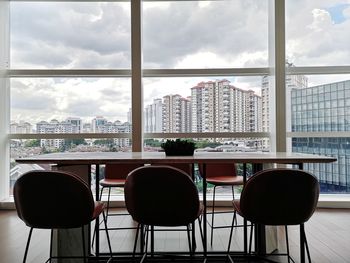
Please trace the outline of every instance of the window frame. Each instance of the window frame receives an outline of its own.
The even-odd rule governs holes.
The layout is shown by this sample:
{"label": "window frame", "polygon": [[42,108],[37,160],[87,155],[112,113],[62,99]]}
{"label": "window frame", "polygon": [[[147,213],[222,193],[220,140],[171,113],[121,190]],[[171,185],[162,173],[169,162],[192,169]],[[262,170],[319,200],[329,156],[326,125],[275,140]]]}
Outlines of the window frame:
{"label": "window frame", "polygon": [[[132,151],[143,151],[143,138],[186,138],[190,137],[203,138],[213,137],[262,138],[269,138],[271,145],[271,151],[287,151],[289,141],[293,137],[350,137],[346,132],[290,132],[286,130],[286,75],[350,74],[350,66],[298,67],[285,68],[286,55],[285,0],[269,0],[269,11],[268,15],[269,23],[268,35],[269,45],[269,66],[260,68],[226,68],[204,69],[143,69],[142,64],[142,2],[151,0],[106,0],[102,2],[129,2],[131,6],[131,69],[66,69],[49,70],[33,69],[18,69],[14,70],[9,68],[9,8],[10,2],[22,1],[27,2],[33,1],[15,0],[0,1],[0,142],[0,154],[5,157],[0,159],[0,201],[9,196],[9,143],[11,139],[71,138],[129,138],[133,140]],[[143,78],[152,77],[203,77],[232,76],[267,76],[271,77],[270,96],[270,118],[271,128],[270,132],[207,133],[143,133]],[[65,77],[96,77],[100,78],[109,77],[131,77],[132,107],[132,133],[128,134],[112,133],[108,134],[96,133],[64,134],[11,134],[9,130],[10,120],[10,94],[9,79],[22,77],[38,78]],[[48,0],[45,2],[87,2],[82,0]],[[191,1],[189,0],[172,0],[176,1]],[[157,0],[167,2],[168,0]]]}

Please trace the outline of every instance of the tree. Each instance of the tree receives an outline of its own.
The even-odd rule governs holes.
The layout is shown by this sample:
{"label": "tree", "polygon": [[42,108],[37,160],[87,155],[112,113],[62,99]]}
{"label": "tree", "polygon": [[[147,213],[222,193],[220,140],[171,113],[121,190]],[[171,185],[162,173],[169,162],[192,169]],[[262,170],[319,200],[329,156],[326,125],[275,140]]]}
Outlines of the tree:
{"label": "tree", "polygon": [[40,140],[38,139],[33,139],[25,141],[25,145],[23,146],[28,147],[40,147]]}

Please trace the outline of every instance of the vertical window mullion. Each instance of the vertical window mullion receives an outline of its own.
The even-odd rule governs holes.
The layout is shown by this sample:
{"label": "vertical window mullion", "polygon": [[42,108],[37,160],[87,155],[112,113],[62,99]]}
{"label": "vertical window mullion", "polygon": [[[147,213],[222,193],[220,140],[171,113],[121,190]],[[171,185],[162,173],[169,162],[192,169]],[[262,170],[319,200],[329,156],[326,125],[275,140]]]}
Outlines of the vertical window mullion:
{"label": "vertical window mullion", "polygon": [[143,88],[142,83],[143,79],[142,64],[142,0],[131,0],[131,45],[132,61],[131,65],[132,71],[132,133],[132,150],[138,152],[142,151],[143,147]]}
{"label": "vertical window mullion", "polygon": [[270,75],[272,85],[270,85],[270,106],[269,104],[270,112],[270,125],[271,129],[270,138],[270,146],[272,151],[284,152],[287,150],[286,125],[287,118],[286,113],[286,74],[285,65],[286,61],[285,36],[285,0],[270,0],[269,19],[269,60],[271,71]]}
{"label": "vertical window mullion", "polygon": [[6,72],[9,66],[9,1],[0,1],[0,157],[0,200],[9,197],[9,143],[8,138],[10,118],[10,106],[9,81],[7,77]]}

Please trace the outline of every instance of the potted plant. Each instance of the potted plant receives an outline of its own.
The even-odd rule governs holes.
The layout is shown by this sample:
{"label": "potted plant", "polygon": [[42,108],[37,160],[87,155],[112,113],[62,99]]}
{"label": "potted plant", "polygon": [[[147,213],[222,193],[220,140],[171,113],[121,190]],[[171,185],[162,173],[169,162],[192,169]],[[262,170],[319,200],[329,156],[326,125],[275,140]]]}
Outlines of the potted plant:
{"label": "potted plant", "polygon": [[190,156],[194,154],[195,147],[195,143],[190,141],[177,139],[175,140],[168,140],[164,143],[161,144],[162,149],[164,149],[166,155],[169,156]]}

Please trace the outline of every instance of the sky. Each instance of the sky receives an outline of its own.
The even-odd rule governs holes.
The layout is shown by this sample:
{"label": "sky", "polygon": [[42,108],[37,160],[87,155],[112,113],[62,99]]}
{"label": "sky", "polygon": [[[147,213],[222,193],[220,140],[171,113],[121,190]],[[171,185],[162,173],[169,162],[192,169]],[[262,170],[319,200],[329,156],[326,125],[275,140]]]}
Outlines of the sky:
{"label": "sky", "polygon": [[[266,67],[268,63],[268,0],[231,0],[230,1],[154,2],[144,2],[143,7],[143,68],[227,68]],[[129,69],[131,64],[130,3],[121,3],[23,2],[11,2],[10,41],[12,69]],[[22,78],[11,80],[11,119],[16,121],[25,120],[33,124],[42,120],[48,121],[54,118],[61,121],[68,117],[80,117],[86,121],[91,120],[94,116],[101,115],[112,121],[118,120],[126,121],[128,111],[131,106],[131,80],[127,78],[45,78],[37,79]],[[350,60],[350,0],[287,0],[287,20],[286,24],[287,54],[288,61],[298,66],[323,66],[348,65]],[[190,88],[202,81],[212,80],[216,78],[144,78],[144,105],[150,104],[154,99],[170,94],[179,94],[185,97],[190,95]],[[230,80],[232,85],[244,89],[252,89],[259,93],[261,82],[261,77],[221,77]],[[309,77],[310,86],[349,78],[349,76],[332,75]]]}

